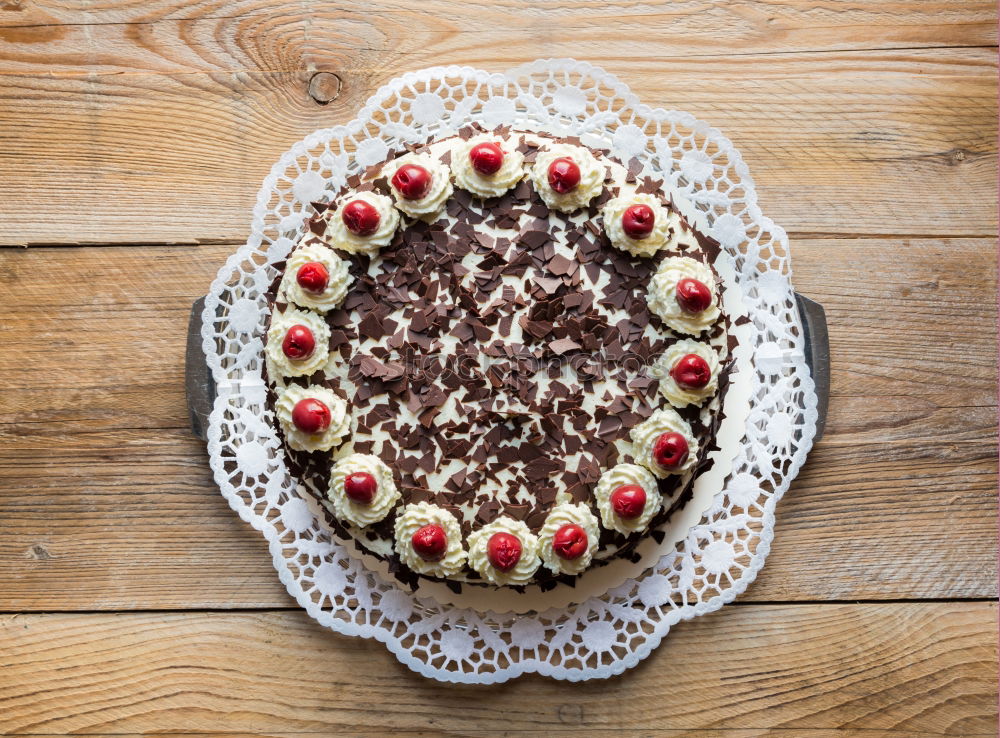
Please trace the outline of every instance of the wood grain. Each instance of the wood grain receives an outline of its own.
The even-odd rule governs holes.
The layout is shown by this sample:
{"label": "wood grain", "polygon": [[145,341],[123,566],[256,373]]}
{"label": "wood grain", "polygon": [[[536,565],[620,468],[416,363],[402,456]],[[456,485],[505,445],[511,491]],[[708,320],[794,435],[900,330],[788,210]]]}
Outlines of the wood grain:
{"label": "wood grain", "polygon": [[[8,294],[0,337],[0,507],[0,585],[8,610],[278,607],[292,604],[271,569],[264,541],[230,511],[212,483],[203,446],[189,435],[183,389],[183,350],[189,302],[202,292],[233,246],[0,250],[0,283]],[[830,326],[834,378],[827,434],[778,510],[778,534],[766,569],[744,598],[749,601],[989,597],[996,596],[996,271],[993,242],[974,239],[874,241],[870,239],[804,239],[793,244],[796,287],[825,305]],[[53,290],[52,275],[72,275]],[[944,378],[941,367],[957,367]]]}
{"label": "wood grain", "polygon": [[[14,175],[0,218],[0,243],[146,243],[244,239],[259,182],[288,145],[315,129],[347,121],[377,87],[406,69],[449,63],[477,65],[498,71],[538,57],[569,56],[594,59],[623,79],[645,102],[688,110],[725,131],[751,166],[765,212],[790,231],[799,233],[870,234],[904,233],[932,235],[988,235],[996,230],[996,9],[985,3],[885,3],[845,8],[837,4],[683,2],[665,7],[571,3],[548,10],[511,2],[479,6],[463,20],[441,1],[414,6],[382,1],[363,13],[318,3],[246,1],[189,4],[165,0],[147,4],[88,3],[85,12],[61,2],[14,3],[0,15],[0,168]],[[343,82],[335,101],[321,106],[308,93],[315,72],[337,73]],[[611,17],[621,32],[606,33]]]}
{"label": "wood grain", "polygon": [[816,736],[831,728],[890,732],[896,735],[996,735],[996,606],[991,603],[909,603],[861,606],[855,605],[741,606],[676,626],[654,655],[623,677],[568,685],[533,676],[491,688],[436,684],[407,671],[379,643],[334,636],[300,613],[21,615],[0,618],[0,652],[4,652],[4,680],[0,681],[0,730],[7,734],[113,734],[163,730],[204,733],[299,732],[373,736],[399,733],[465,736],[527,735],[545,732],[557,735],[688,735],[689,731],[738,729],[751,736],[770,729],[789,735]]}

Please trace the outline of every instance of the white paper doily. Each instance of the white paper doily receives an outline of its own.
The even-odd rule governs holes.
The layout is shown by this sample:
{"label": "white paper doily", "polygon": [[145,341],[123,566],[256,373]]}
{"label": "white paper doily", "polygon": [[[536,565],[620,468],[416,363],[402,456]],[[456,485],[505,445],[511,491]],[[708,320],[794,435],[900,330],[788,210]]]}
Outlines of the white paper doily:
{"label": "white paper doily", "polygon": [[[383,86],[347,125],[317,131],[296,144],[275,164],[259,192],[248,243],[229,258],[210,288],[203,316],[203,348],[219,392],[207,428],[210,463],[222,493],[239,516],[265,535],[280,579],[300,605],[321,624],[339,633],[379,639],[409,668],[439,681],[498,683],[530,671],[569,680],[609,677],[633,666],[650,653],[676,622],[714,611],[743,592],[762,567],[774,533],[774,507],[804,462],[816,431],[817,401],[804,353],[804,338],[790,282],[790,263],[785,232],[761,214],[748,169],[727,137],[686,113],[646,107],[618,79],[590,63],[543,59],[499,75],[464,67],[437,67],[407,74]],[[732,476],[701,521],[673,551],[644,573],[582,603],[534,614],[505,615],[451,607],[408,592],[365,567],[344,544],[332,539],[314,501],[296,493],[265,407],[261,335],[266,309],[264,294],[312,208],[309,203],[344,185],[346,177],[384,159],[389,152],[445,134],[475,119],[489,126],[560,129],[569,134],[599,136],[625,161],[634,156],[663,175],[706,216],[712,234],[733,257],[752,323],[755,369],[745,443],[733,463]]]}

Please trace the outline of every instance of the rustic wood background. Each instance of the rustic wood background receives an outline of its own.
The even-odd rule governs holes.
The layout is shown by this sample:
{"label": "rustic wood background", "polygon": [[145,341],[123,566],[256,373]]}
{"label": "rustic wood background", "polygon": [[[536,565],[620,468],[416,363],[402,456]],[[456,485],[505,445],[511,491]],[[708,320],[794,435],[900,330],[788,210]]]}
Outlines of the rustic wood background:
{"label": "rustic wood background", "polygon": [[[668,3],[512,0],[325,2],[318,0],[0,0],[0,582],[0,732],[12,735],[238,734],[437,735],[789,735],[996,735],[997,727],[997,242],[997,7],[994,1],[686,0]],[[308,131],[346,121],[378,85],[407,70],[452,62],[500,70],[538,57],[592,59],[617,74],[647,102],[690,111],[731,136],[751,167],[763,209],[790,232],[797,289],[825,305],[830,325],[833,383],[827,434],[779,508],[776,541],[765,571],[737,605],[678,627],[643,665],[613,681],[569,685],[533,676],[490,688],[444,687],[411,674],[379,644],[330,635],[297,609],[275,577],[262,538],[235,517],[212,484],[203,447],[188,431],[182,380],[186,314],[229,252],[245,239],[256,191],[274,159]]]}

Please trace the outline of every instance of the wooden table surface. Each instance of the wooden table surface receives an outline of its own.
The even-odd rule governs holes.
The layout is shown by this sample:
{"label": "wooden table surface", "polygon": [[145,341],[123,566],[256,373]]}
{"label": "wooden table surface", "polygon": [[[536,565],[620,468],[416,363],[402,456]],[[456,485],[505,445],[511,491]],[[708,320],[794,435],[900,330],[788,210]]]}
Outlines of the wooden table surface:
{"label": "wooden table surface", "polygon": [[[353,4],[311,0],[0,0],[0,632],[0,732],[11,735],[237,734],[436,735],[832,735],[995,735],[997,731],[997,182],[997,8],[994,1],[683,0],[675,3],[389,0]],[[183,389],[183,350],[188,311],[228,254],[246,238],[256,191],[272,163],[290,144],[315,129],[347,121],[380,84],[407,70],[457,62],[499,71],[537,57],[592,59],[618,75],[646,102],[688,111],[718,127],[740,147],[757,183],[762,209],[790,233],[796,288],[825,305],[830,326],[833,384],[827,433],[778,509],[777,537],[763,574],[735,606],[676,627],[656,652],[632,672],[606,682],[562,683],[534,676],[487,688],[443,686],[411,674],[379,644],[332,635],[296,608],[275,575],[263,539],[230,511],[211,481],[204,448],[189,432]]]}

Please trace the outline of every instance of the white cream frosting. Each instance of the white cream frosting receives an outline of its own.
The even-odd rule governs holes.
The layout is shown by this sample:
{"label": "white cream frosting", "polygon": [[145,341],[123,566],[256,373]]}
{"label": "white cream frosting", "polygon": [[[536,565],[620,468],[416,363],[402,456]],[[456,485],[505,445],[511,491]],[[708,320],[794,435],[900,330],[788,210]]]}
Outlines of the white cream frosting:
{"label": "white cream frosting", "polygon": [[[278,299],[289,302],[301,307],[326,312],[339,306],[347,295],[353,281],[350,275],[347,262],[339,257],[310,234],[291,254],[287,260],[285,272],[278,291]],[[297,282],[297,273],[300,268],[310,262],[321,263],[329,272],[329,279],[326,289],[318,294],[303,289]]]}
{"label": "white cream frosting", "polygon": [[[707,344],[690,339],[682,339],[671,346],[657,359],[652,368],[652,374],[659,378],[659,390],[670,403],[676,407],[683,407],[690,404],[700,404],[718,392],[719,357],[715,350]],[[704,359],[708,365],[711,373],[710,381],[703,388],[691,389],[681,387],[670,374],[671,368],[687,354],[695,354]]]}
{"label": "white cream frosting", "polygon": [[[293,449],[304,451],[326,451],[342,442],[350,430],[351,419],[346,402],[331,390],[325,387],[316,385],[305,387],[290,385],[285,388],[277,390],[275,409],[287,443]],[[331,422],[326,429],[318,433],[306,433],[295,426],[292,416],[294,408],[299,401],[312,397],[327,406],[331,414]]]}
{"label": "white cream frosting", "polygon": [[[534,165],[530,171],[530,177],[537,192],[548,207],[563,212],[571,212],[587,206],[591,200],[600,194],[605,180],[606,169],[593,155],[589,150],[579,146],[561,143],[554,143],[538,152]],[[552,162],[561,158],[570,158],[577,164],[581,173],[580,183],[569,192],[561,194],[552,189],[548,181],[548,169]]]}
{"label": "white cream frosting", "polygon": [[[300,376],[310,375],[323,367],[327,362],[329,355],[330,330],[322,315],[308,310],[302,310],[289,306],[282,312],[273,311],[267,335],[266,353],[268,374],[272,378]],[[312,354],[300,360],[292,360],[283,353],[282,343],[289,328],[299,324],[306,326],[313,334],[316,343]]]}
{"label": "white cream frosting", "polygon": [[[656,479],[648,470],[636,464],[620,463],[602,474],[594,490],[595,501],[604,527],[625,534],[631,534],[645,529],[653,517],[662,508],[662,497],[659,492]],[[639,485],[646,493],[646,504],[640,516],[633,519],[623,519],[615,513],[611,501],[611,496],[614,491],[623,485]]]}
{"label": "white cream frosting", "polygon": [[[445,577],[453,576],[461,571],[466,561],[467,555],[463,547],[461,529],[458,521],[450,511],[426,502],[419,502],[406,505],[397,517],[395,523],[395,549],[403,564],[416,572],[432,576]],[[444,529],[446,538],[446,550],[443,558],[437,562],[426,561],[417,554],[412,545],[412,536],[419,528],[435,523]]]}
{"label": "white cream frosting", "polygon": [[[670,240],[670,211],[653,195],[645,193],[637,193],[633,190],[607,202],[602,212],[604,228],[612,245],[635,256],[646,257],[652,256]],[[626,234],[622,222],[626,210],[633,205],[648,205],[654,212],[654,224],[651,233],[640,239],[634,239]]]}
{"label": "white cream frosting", "polygon": [[[643,465],[658,478],[681,474],[693,468],[697,461],[698,445],[690,426],[673,408],[659,408],[649,418],[632,429],[630,435],[633,445],[633,457],[637,463]],[[675,470],[665,470],[654,462],[652,452],[656,441],[663,433],[674,432],[683,435],[688,444],[689,454],[685,463]]]}
{"label": "white cream frosting", "polygon": [[[523,155],[498,137],[486,134],[482,134],[465,141],[461,141],[452,149],[451,164],[457,186],[483,198],[499,197],[515,186],[524,177]],[[469,154],[474,147],[483,143],[496,143],[504,153],[502,164],[498,171],[490,175],[483,175],[472,166]]]}
{"label": "white cream frosting", "polygon": [[[400,222],[399,214],[393,205],[391,198],[373,191],[359,191],[348,193],[339,199],[336,209],[331,211],[327,218],[328,224],[325,236],[329,244],[335,248],[354,253],[372,254],[391,243]],[[368,236],[357,235],[348,229],[341,216],[343,206],[355,200],[361,200],[370,204],[376,209],[379,215],[379,225],[376,231]]]}
{"label": "white cream frosting", "polygon": [[[488,581],[498,585],[518,585],[530,582],[541,563],[538,551],[539,546],[538,539],[524,522],[508,517],[501,517],[482,528],[471,533],[468,539],[469,552],[468,557],[469,565]],[[491,537],[498,533],[507,533],[518,538],[522,546],[522,554],[515,567],[506,573],[494,568],[488,557],[488,544]]]}
{"label": "white cream frosting", "polygon": [[[588,568],[598,545],[600,532],[597,519],[587,505],[582,503],[572,504],[568,494],[562,493],[559,497],[559,503],[552,509],[539,533],[539,551],[543,564],[555,574],[561,573],[574,575],[579,574]],[[562,559],[553,549],[553,539],[557,532],[566,524],[576,524],[584,530],[587,536],[588,547],[581,557],[571,560]]]}
{"label": "white cream frosting", "polygon": [[[339,460],[332,468],[327,493],[338,519],[363,527],[383,520],[389,513],[400,498],[400,493],[395,484],[391,470],[378,458],[372,455],[354,453]],[[363,472],[370,474],[376,481],[377,487],[375,497],[369,505],[357,504],[346,495],[344,487],[346,480],[350,475]]]}
{"label": "white cream frosting", "polygon": [[[681,333],[697,335],[710,328],[718,319],[720,314],[719,297],[714,274],[707,265],[693,258],[680,256],[665,258],[649,282],[648,289],[647,302],[651,311],[658,315],[668,327]],[[708,287],[712,295],[712,301],[708,308],[698,313],[689,313],[683,310],[676,298],[676,289],[678,282],[687,278],[698,280]]]}
{"label": "white cream frosting", "polygon": [[407,164],[415,164],[427,169],[431,176],[431,187],[423,198],[416,200],[405,199],[391,186],[396,208],[412,217],[431,221],[443,210],[453,191],[449,168],[439,160],[426,153],[419,154],[409,153],[397,159],[386,169],[385,174],[390,183],[393,176],[398,169]]}

